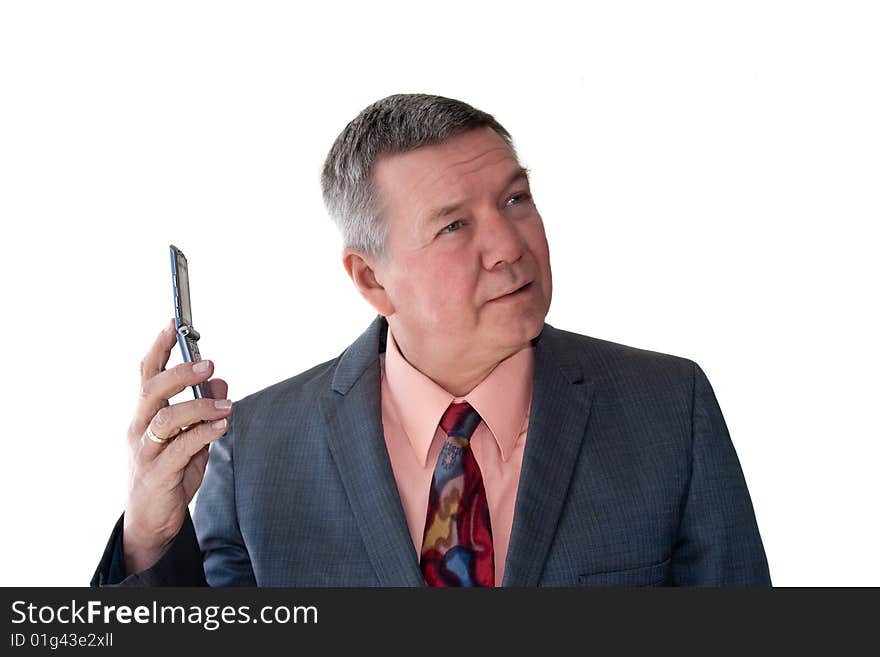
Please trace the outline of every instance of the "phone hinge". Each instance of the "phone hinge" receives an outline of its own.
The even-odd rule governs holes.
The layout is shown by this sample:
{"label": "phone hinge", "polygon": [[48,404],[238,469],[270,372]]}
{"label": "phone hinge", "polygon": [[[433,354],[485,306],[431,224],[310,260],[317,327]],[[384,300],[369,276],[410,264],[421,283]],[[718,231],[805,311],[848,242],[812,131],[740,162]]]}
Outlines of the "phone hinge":
{"label": "phone hinge", "polygon": [[178,333],[182,336],[188,339],[193,341],[197,341],[200,339],[200,335],[193,327],[183,324],[178,329]]}

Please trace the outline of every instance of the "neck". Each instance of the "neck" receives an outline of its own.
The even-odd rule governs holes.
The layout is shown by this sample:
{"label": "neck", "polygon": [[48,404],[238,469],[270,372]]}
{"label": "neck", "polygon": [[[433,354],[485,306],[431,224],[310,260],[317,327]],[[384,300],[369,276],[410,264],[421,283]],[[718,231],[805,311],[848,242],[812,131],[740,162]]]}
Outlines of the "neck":
{"label": "neck", "polygon": [[500,362],[514,354],[528,344],[521,345],[491,354],[479,354],[469,347],[466,355],[461,353],[445,353],[434,346],[424,349],[419,349],[417,344],[412,344],[406,337],[391,333],[389,325],[389,338],[393,339],[401,356],[413,367],[455,397],[464,397],[488,377]]}

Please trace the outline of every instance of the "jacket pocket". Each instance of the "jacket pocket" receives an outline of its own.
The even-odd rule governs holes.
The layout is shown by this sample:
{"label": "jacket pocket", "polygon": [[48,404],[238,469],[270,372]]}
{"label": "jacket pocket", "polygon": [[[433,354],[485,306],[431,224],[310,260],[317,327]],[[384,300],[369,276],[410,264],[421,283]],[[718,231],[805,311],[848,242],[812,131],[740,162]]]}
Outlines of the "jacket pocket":
{"label": "jacket pocket", "polygon": [[583,573],[578,576],[578,586],[603,587],[622,586],[627,587],[652,586],[660,586],[668,581],[671,557],[661,562],[640,567],[619,570],[589,573]]}

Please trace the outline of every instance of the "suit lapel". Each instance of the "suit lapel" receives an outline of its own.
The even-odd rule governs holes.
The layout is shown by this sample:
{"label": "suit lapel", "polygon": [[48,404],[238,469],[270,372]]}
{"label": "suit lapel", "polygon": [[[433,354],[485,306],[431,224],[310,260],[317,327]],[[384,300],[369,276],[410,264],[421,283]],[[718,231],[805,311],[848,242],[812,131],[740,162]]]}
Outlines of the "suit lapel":
{"label": "suit lapel", "polygon": [[594,387],[593,381],[584,381],[582,368],[570,348],[566,348],[563,333],[546,323],[535,343],[535,380],[526,443],[503,582],[502,586],[537,586],[567,496],[567,492],[585,433]]}
{"label": "suit lapel", "polygon": [[[327,432],[327,439],[370,559],[379,579],[379,586],[425,586],[386,448],[381,416],[381,376],[377,354],[385,350],[388,322],[379,314],[366,331],[341,355],[330,387],[319,401]],[[595,383],[584,379],[581,365],[566,344],[562,332],[546,323],[535,342],[535,375],[528,431],[503,582],[503,586],[537,586],[560,517],[586,428]]]}
{"label": "suit lapel", "polygon": [[378,353],[384,349],[388,325],[380,314],[360,337],[342,355],[335,371],[332,384],[321,399],[321,410],[327,429],[327,441],[338,469],[370,559],[379,579],[379,586],[425,586],[388,456],[381,418],[381,377]]}

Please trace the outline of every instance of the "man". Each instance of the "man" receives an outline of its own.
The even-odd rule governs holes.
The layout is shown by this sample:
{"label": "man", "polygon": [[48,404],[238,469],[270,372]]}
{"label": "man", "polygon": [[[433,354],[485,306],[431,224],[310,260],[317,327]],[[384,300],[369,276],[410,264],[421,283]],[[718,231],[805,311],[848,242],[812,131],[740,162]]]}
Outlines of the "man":
{"label": "man", "polygon": [[[215,398],[168,405],[169,397],[212,376],[212,363],[164,368],[175,341],[171,324],[160,335],[142,364],[142,393],[129,433],[132,476],[128,501],[93,580],[93,585],[454,586],[770,585],[769,570],[743,474],[711,386],[696,362],[559,330],[544,322],[552,297],[551,267],[543,224],[508,132],[490,115],[450,98],[411,94],[386,97],[363,110],[336,139],[321,174],[325,202],[344,237],[343,263],[356,288],[379,314],[363,334],[338,357],[236,402],[233,414],[221,379],[209,382]],[[186,508],[204,478],[192,519]]]}

